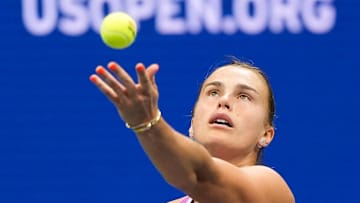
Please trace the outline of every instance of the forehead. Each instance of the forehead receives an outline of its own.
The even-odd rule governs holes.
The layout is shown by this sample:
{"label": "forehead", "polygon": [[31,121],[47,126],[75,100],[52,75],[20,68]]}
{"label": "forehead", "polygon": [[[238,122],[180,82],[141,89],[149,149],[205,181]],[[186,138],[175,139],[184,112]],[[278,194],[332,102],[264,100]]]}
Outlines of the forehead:
{"label": "forehead", "polygon": [[242,67],[238,65],[227,65],[218,68],[212,73],[209,76],[205,81],[204,84],[205,85],[214,81],[217,81],[224,84],[224,85],[229,84],[237,85],[240,84],[246,85],[251,87],[255,89],[259,92],[267,92],[267,85],[263,77],[258,73],[256,69],[251,69]]}

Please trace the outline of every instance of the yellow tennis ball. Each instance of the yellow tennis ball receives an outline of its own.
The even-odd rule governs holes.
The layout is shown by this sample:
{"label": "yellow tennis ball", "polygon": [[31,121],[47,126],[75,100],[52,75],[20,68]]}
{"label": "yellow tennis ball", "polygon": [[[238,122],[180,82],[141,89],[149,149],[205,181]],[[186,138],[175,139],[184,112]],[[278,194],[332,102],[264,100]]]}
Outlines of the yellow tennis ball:
{"label": "yellow tennis ball", "polygon": [[135,40],[137,33],[137,26],[135,21],[132,17],[127,14],[123,12],[114,12],[107,15],[102,21],[100,29],[100,33],[102,40],[105,44],[111,48],[116,49],[123,49],[129,47]]}

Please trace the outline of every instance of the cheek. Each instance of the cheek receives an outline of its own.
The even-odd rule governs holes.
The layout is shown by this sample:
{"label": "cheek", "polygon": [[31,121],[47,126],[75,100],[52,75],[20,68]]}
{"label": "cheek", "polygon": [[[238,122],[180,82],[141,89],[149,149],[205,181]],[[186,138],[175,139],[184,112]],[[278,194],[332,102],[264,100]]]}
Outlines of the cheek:
{"label": "cheek", "polygon": [[202,98],[198,100],[194,109],[194,110],[193,114],[194,113],[193,117],[194,116],[200,117],[203,116],[204,113],[209,112],[209,107],[213,106],[213,104],[214,102],[208,99],[204,99]]}
{"label": "cheek", "polygon": [[206,115],[208,111],[209,110],[205,110],[207,109],[203,107],[199,107],[195,110],[192,120],[193,126],[195,126],[195,128],[198,128],[199,124],[200,126],[202,122],[203,124],[204,122],[205,117],[206,119]]}
{"label": "cheek", "polygon": [[257,127],[255,128],[262,127],[263,127],[266,122],[267,117],[267,113],[265,112],[263,108],[258,108],[253,106],[247,105],[249,106],[244,106],[241,108],[237,109],[236,114],[237,118],[241,119],[240,123],[244,123],[244,126],[248,126],[246,127],[251,128]]}
{"label": "cheek", "polygon": [[192,120],[192,124],[193,132],[203,131],[202,130],[202,128],[206,126],[205,123],[207,123],[210,116],[210,111],[207,105],[204,105],[202,102],[201,104],[197,104],[197,105],[194,110]]}

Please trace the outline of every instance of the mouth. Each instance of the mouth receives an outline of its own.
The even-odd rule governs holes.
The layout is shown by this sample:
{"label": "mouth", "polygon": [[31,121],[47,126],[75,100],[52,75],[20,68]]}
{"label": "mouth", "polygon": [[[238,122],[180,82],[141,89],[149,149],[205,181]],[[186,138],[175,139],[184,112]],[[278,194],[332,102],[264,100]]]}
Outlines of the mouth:
{"label": "mouth", "polygon": [[230,118],[230,117],[225,114],[217,114],[215,115],[211,118],[209,123],[215,125],[219,125],[229,127],[231,127],[229,128],[233,127],[233,124]]}

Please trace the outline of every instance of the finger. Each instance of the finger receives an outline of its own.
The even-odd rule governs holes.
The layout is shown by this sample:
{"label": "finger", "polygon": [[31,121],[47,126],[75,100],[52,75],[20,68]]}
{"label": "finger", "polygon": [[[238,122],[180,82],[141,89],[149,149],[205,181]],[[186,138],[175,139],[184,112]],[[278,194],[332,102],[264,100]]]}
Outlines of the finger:
{"label": "finger", "polygon": [[156,86],[155,78],[155,74],[159,71],[159,65],[157,64],[151,64],[146,70],[148,76],[150,80],[153,84],[154,85]]}
{"label": "finger", "polygon": [[101,66],[99,66],[96,68],[96,72],[103,80],[105,82],[117,93],[123,95],[126,90],[124,86],[110,73]]}
{"label": "finger", "polygon": [[116,92],[110,87],[109,88],[108,84],[103,81],[100,77],[95,74],[91,74],[93,75],[90,75],[89,80],[98,87],[98,88],[110,101],[114,102],[116,101],[118,97]]}
{"label": "finger", "polygon": [[108,65],[108,67],[111,71],[115,73],[115,74],[121,81],[121,82],[126,89],[127,89],[128,93],[135,93],[135,83],[129,74],[120,66],[116,63],[114,62],[110,62]]}
{"label": "finger", "polygon": [[138,63],[136,66],[136,70],[139,81],[141,86],[143,90],[144,91],[146,92],[151,90],[151,88],[157,88],[156,86],[155,79],[155,75],[157,72],[159,68],[158,64],[154,64],[150,65],[146,70],[145,67],[142,63]]}
{"label": "finger", "polygon": [[140,63],[139,63],[135,65],[137,76],[141,87],[144,92],[148,92],[151,88],[151,83],[147,75],[146,76],[146,72],[144,64]]}

